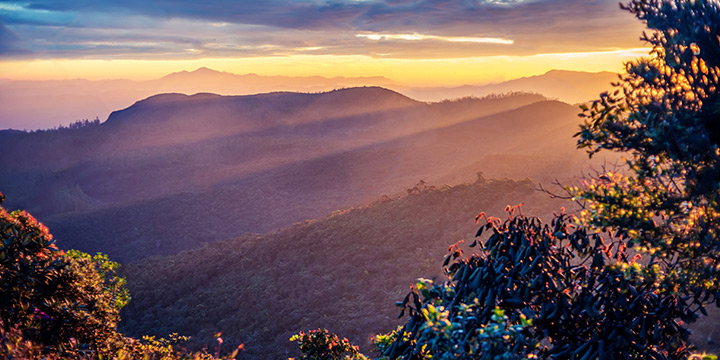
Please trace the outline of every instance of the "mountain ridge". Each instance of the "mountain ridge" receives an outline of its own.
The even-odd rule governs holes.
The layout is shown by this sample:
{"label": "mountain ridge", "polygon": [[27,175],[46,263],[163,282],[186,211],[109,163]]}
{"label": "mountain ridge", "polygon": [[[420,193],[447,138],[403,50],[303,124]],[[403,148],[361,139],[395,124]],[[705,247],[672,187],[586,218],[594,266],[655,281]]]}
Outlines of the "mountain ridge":
{"label": "mountain ridge", "polygon": [[[566,91],[562,93],[542,93],[550,87],[524,88],[520,86],[507,88],[500,84],[477,86],[422,88],[404,86],[382,77],[326,77],[314,76],[298,77],[266,76],[249,74],[241,75],[201,68],[196,70],[173,73],[171,78],[136,81],[119,79],[113,80],[59,80],[35,81],[3,80],[0,84],[0,128],[28,129],[51,128],[61,124],[66,125],[77,120],[98,118],[104,121],[112,111],[129,107],[138,100],[160,93],[179,93],[192,94],[205,92],[223,95],[245,95],[278,91],[305,92],[320,92],[349,87],[374,85],[392,89],[419,101],[430,102],[473,96],[481,97],[493,93],[505,93],[515,91],[535,92],[570,103],[575,103],[579,95],[582,101],[592,100],[601,92],[608,89],[611,76],[607,72],[598,74],[568,71],[552,71],[533,77],[534,81],[563,74],[578,78],[579,80],[566,79],[564,82],[588,88],[582,91]],[[210,77],[223,79],[216,84],[211,81],[202,81],[204,72]],[[583,76],[598,77],[597,81],[588,82]],[[564,100],[565,95],[573,97]]]}
{"label": "mountain ridge", "polygon": [[239,74],[223,71],[216,70],[203,66],[191,71],[185,70],[171,73],[163,76],[154,81],[173,79],[177,78],[182,80],[186,77],[204,76],[223,77],[231,78],[236,80],[249,79],[269,78],[281,80],[307,80],[311,79],[316,80],[340,80],[363,81],[369,81],[381,83],[391,83],[393,81],[383,76],[364,76],[354,77],[336,76],[332,77],[318,76],[291,76],[269,75],[261,75],[254,73]]}
{"label": "mountain ridge", "polygon": [[[451,183],[474,177],[478,170],[493,176],[531,177],[537,163],[554,168],[559,175],[578,162],[537,158],[544,154],[512,140],[510,132],[495,131],[471,135],[476,129],[501,128],[520,115],[528,130],[556,127],[557,119],[569,122],[560,133],[569,138],[574,129],[576,110],[565,103],[548,102],[538,95],[516,94],[512,96],[429,104],[417,102],[394,92],[377,88],[344,89],[324,94],[299,94],[306,105],[293,107],[284,103],[297,94],[280,94],[251,97],[200,97],[194,105],[208,102],[264,99],[266,104],[253,103],[254,112],[199,106],[204,112],[196,112],[183,101],[170,112],[160,104],[144,103],[148,109],[136,111],[127,126],[116,126],[117,121],[84,128],[34,133],[7,133],[0,147],[0,187],[8,196],[9,205],[25,208],[53,227],[58,239],[69,239],[69,246],[92,252],[102,251],[125,263],[158,252],[172,252],[248,232],[261,232],[302,220],[319,217],[337,209],[361,203],[380,194],[394,194],[421,180]],[[213,230],[213,234],[184,230],[176,225],[192,221],[194,210]],[[525,141],[540,144],[554,139],[538,129],[538,137],[517,129],[515,135],[528,134]],[[495,159],[502,154],[512,154],[521,166],[503,165]],[[385,105],[371,95],[396,94]],[[565,141],[559,155],[574,151],[574,143]],[[168,99],[189,99],[187,95],[171,95]],[[137,239],[135,244],[124,244],[121,239]],[[213,114],[231,114],[225,118]],[[348,108],[347,101],[357,104]]]}
{"label": "mountain ridge", "polygon": [[[434,183],[458,183],[473,178],[479,170],[493,177],[511,176],[517,178],[548,172],[554,177],[574,175],[587,163],[586,155],[576,150],[571,135],[574,130],[575,109],[561,102],[540,102],[508,111],[378,142],[372,142],[330,151],[314,151],[301,142],[289,147],[295,140],[264,157],[256,158],[251,150],[266,142],[265,137],[247,139],[241,147],[232,135],[223,141],[209,139],[205,142],[171,151],[156,149],[139,158],[83,162],[61,172],[54,170],[64,180],[48,182],[49,190],[38,192],[43,198],[27,199],[27,204],[34,203],[32,210],[69,246],[86,251],[101,251],[122,262],[134,261],[152,254],[167,254],[199,246],[204,242],[219,240],[247,233],[261,233],[299,221],[321,217],[337,209],[363,203],[382,194],[396,195],[421,179]],[[526,130],[516,129],[486,131],[497,123],[518,116],[529,116],[514,126],[528,125]],[[197,221],[212,229],[212,233],[177,226]],[[237,148],[237,152],[224,154],[216,152],[229,146]],[[543,119],[528,117],[537,113],[545,114]],[[69,200],[78,201],[86,208],[73,208],[77,204]],[[486,129],[485,134],[473,135],[479,129]],[[125,243],[119,239],[134,239],[134,243]],[[248,170],[233,173],[238,166]],[[317,141],[309,136],[307,145]],[[352,145],[342,137],[337,141]],[[66,207],[53,209],[64,202]],[[44,210],[37,206],[46,203]],[[512,133],[516,140],[507,137]]]}

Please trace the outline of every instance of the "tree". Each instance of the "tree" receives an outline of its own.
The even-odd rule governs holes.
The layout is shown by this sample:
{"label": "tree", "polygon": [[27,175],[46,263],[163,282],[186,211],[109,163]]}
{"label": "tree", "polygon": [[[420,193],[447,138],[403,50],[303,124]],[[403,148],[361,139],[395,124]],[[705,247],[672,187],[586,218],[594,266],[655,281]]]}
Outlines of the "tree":
{"label": "tree", "polygon": [[124,287],[124,279],[115,275],[118,264],[108,260],[106,256],[99,254],[93,257],[77,251],[64,252],[57,249],[47,228],[25,211],[8,212],[0,206],[0,317],[3,321],[2,325],[5,332],[19,331],[23,338],[60,355],[74,353],[86,345],[99,353],[106,353],[118,347],[119,338],[115,330],[119,319],[119,311],[130,299]]}
{"label": "tree", "polygon": [[616,232],[626,244],[644,255],[646,267],[658,266],[663,288],[686,297],[704,314],[703,306],[713,302],[720,306],[720,175],[720,100],[718,92],[720,69],[720,3],[706,0],[684,1],[635,0],[623,6],[654,31],[641,37],[653,46],[649,57],[626,63],[626,72],[613,93],[604,93],[583,112],[585,122],[577,136],[579,147],[587,149],[590,155],[604,149],[627,153],[626,168],[605,173],[581,186],[569,188],[575,199],[584,205],[582,219],[586,225]]}
{"label": "tree", "polygon": [[[480,252],[464,260],[460,248],[453,245],[445,262],[448,278],[439,284],[421,280],[400,305],[411,317],[383,354],[392,359],[447,358],[526,358],[589,359],[599,358],[638,359],[680,359],[688,357],[686,324],[695,321],[708,303],[720,304],[720,226],[720,104],[718,97],[720,54],[720,4],[714,1],[634,0],[620,7],[634,14],[654,32],[641,38],[654,46],[649,57],[629,62],[614,92],[601,94],[600,99],[582,108],[585,121],[577,135],[579,148],[586,148],[591,156],[604,149],[627,154],[626,167],[599,174],[581,185],[567,188],[570,197],[584,207],[579,217],[557,215],[549,225],[521,216],[510,216],[505,222],[492,217],[480,230],[493,230]],[[482,337],[498,307],[510,320],[492,328],[505,333],[511,341],[490,348]]]}
{"label": "tree", "polygon": [[399,305],[410,317],[393,344],[385,348],[384,355],[391,359],[528,359],[532,358],[579,359],[607,358],[612,359],[685,359],[689,353],[685,345],[688,335],[680,320],[694,321],[694,310],[676,294],[659,289],[657,274],[645,271],[634,256],[627,251],[622,240],[578,226],[576,217],[561,212],[548,225],[538,219],[514,215],[511,207],[507,220],[489,217],[477,233],[480,237],[486,230],[491,234],[484,243],[476,241],[469,246],[480,246],[478,252],[465,259],[458,244],[451,246],[445,262],[447,277],[442,283],[421,278],[413,289]]}
{"label": "tree", "polygon": [[[219,347],[215,357],[203,351],[189,354],[176,350],[172,344],[188,339],[171,333],[170,340],[145,337],[141,340],[126,337],[117,331],[117,325],[120,320],[119,311],[131,299],[125,287],[125,279],[117,276],[116,271],[119,265],[101,254],[93,256],[74,250],[66,252],[59,250],[47,228],[25,211],[9,212],[0,206],[0,359],[27,359],[31,358],[60,359],[78,358],[170,360],[187,359],[201,360],[234,358],[243,346],[241,345],[227,355],[219,358]],[[5,197],[0,192],[0,205]]]}

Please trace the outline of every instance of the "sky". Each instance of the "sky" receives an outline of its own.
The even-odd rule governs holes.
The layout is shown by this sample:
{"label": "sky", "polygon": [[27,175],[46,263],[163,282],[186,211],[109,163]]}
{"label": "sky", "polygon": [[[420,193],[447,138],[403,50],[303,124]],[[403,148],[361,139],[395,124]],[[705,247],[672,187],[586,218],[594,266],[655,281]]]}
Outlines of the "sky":
{"label": "sky", "polygon": [[621,71],[623,61],[647,54],[648,50],[639,39],[644,25],[630,14],[619,9],[617,0],[237,0],[38,0],[16,1],[0,0],[0,79],[59,79],[74,78],[103,79],[126,78],[140,80],[157,78],[172,72],[203,67],[240,74],[307,76],[384,76],[407,85],[450,85],[487,83],[543,73],[551,69],[590,71]]}

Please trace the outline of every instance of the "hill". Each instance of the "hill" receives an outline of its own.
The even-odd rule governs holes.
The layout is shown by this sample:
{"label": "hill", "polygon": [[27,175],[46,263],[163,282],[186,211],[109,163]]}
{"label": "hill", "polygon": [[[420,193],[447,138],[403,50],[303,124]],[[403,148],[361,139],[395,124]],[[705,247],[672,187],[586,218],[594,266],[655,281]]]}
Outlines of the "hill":
{"label": "hill", "polygon": [[104,121],[112,111],[129,106],[135,101],[155,94],[176,92],[190,94],[209,92],[228,95],[243,95],[276,91],[319,92],[342,88],[372,85],[379,86],[388,86],[392,81],[381,77],[338,77],[328,78],[317,76],[294,77],[282,76],[262,76],[254,74],[239,75],[205,68],[200,68],[193,71],[184,71],[170,74],[157,79],[142,81],[120,80],[90,80],[80,79],[37,81],[0,80],[0,129],[40,129],[66,125],[76,120],[99,118]]}
{"label": "hill", "polygon": [[296,355],[295,346],[287,340],[294,332],[320,327],[328,328],[369,350],[370,338],[378,332],[393,330],[398,324],[395,302],[402,299],[417,277],[441,276],[441,262],[448,245],[463,239],[471,240],[477,230],[473,219],[481,211],[502,217],[505,205],[525,202],[523,213],[545,216],[565,202],[554,201],[535,189],[533,181],[489,180],[479,178],[477,182],[438,188],[421,185],[409,195],[392,199],[385,197],[370,205],[337,212],[322,219],[303,222],[263,235],[246,236],[219,242],[171,256],[150,258],[123,268],[133,299],[123,313],[121,329],[131,335],[148,334],[164,335],[172,331],[193,336],[192,346],[213,345],[213,333],[222,331],[224,340],[231,347],[242,342],[247,346],[242,358],[255,359],[278,359]]}
{"label": "hill", "polygon": [[[147,256],[172,253],[248,233],[262,233],[300,221],[322,217],[336,210],[367,202],[383,194],[394,196],[421,180],[433,183],[455,183],[473,180],[479,170],[493,177],[533,177],[548,183],[555,177],[578,175],[586,163],[585,155],[575,150],[571,136],[577,126],[576,109],[560,102],[544,101],[534,94],[425,104],[381,88],[356,88],[320,94],[279,93],[239,97],[167,95],[153,97],[115,114],[104,124],[71,130],[30,133],[0,132],[0,188],[7,194],[9,207],[28,209],[50,227],[64,246],[90,252],[103,251],[119,262],[136,261]],[[187,225],[202,222],[202,227]]]}

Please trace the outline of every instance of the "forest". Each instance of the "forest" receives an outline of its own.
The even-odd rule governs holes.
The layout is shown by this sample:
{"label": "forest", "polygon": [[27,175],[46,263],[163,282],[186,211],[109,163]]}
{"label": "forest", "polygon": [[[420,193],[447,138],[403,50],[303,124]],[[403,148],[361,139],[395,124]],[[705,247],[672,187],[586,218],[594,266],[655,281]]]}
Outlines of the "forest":
{"label": "forest", "polygon": [[[569,139],[583,156],[595,158],[607,152],[620,162],[605,163],[576,181],[559,179],[553,186],[536,186],[536,180],[489,179],[477,172],[474,179],[454,186],[421,180],[403,192],[373,198],[365,205],[350,206],[314,220],[284,222],[274,230],[208,241],[201,247],[179,249],[136,256],[126,248],[93,255],[69,249],[27,210],[6,211],[4,194],[0,198],[0,357],[11,359],[233,359],[237,358],[376,359],[715,359],[712,337],[718,315],[711,308],[720,307],[720,131],[717,120],[720,109],[720,3],[708,0],[682,1],[633,0],[620,6],[652,30],[641,38],[652,46],[650,55],[627,63],[614,88],[579,106],[581,125]],[[517,119],[541,115],[537,109],[566,109],[562,103],[543,101],[510,110],[523,143],[567,127],[565,120],[546,126]],[[80,161],[89,173],[107,168],[90,166],[97,151],[75,159],[20,166],[22,176],[49,187],[63,161]],[[67,218],[109,212],[120,218],[118,210],[144,204],[107,198],[84,208],[58,212]],[[289,140],[306,141],[303,126],[319,126],[334,134],[340,147],[349,129],[334,123],[293,124]],[[114,121],[62,130],[64,136],[134,127],[118,113]],[[169,103],[189,100],[179,95],[162,95],[123,112],[141,112],[149,104],[150,118]],[[388,119],[400,108],[430,109],[398,94],[379,104]],[[427,139],[450,135],[430,131],[431,124],[415,124],[421,140],[397,127],[398,137],[422,147]],[[379,151],[363,155],[368,161],[389,147],[370,129],[354,145]],[[487,127],[487,116],[477,121],[446,124],[453,134],[472,136]],[[198,132],[193,122],[163,123],[160,118],[153,127],[187,127],[186,135],[200,142],[213,131]],[[212,226],[183,206],[189,219],[182,225],[212,233]],[[224,99],[206,93],[189,101],[236,101],[233,106],[246,106],[258,98]],[[241,123],[236,133],[257,135],[274,129],[252,128],[253,123]],[[337,91],[319,101],[354,101],[349,92]],[[287,107],[298,109],[317,98],[298,94]],[[54,132],[0,134],[20,144],[17,136],[53,136]],[[359,92],[382,100],[387,91],[363,87]],[[123,143],[94,141],[96,149],[123,147]],[[349,172],[344,182],[363,184],[360,172]],[[316,149],[321,159],[350,153]],[[421,165],[430,167],[449,161],[442,156]],[[43,146],[71,142],[67,137],[58,137]],[[114,164],[127,167],[132,157],[120,158]],[[36,155],[12,152],[25,161]],[[112,261],[117,250],[125,265]],[[319,197],[325,182],[314,183]],[[52,201],[37,209],[51,212]],[[182,155],[189,148],[168,148]],[[95,217],[90,226],[106,226]],[[180,199],[186,192],[166,193]],[[209,179],[195,178],[194,187]],[[168,137],[170,145],[180,138]]]}

